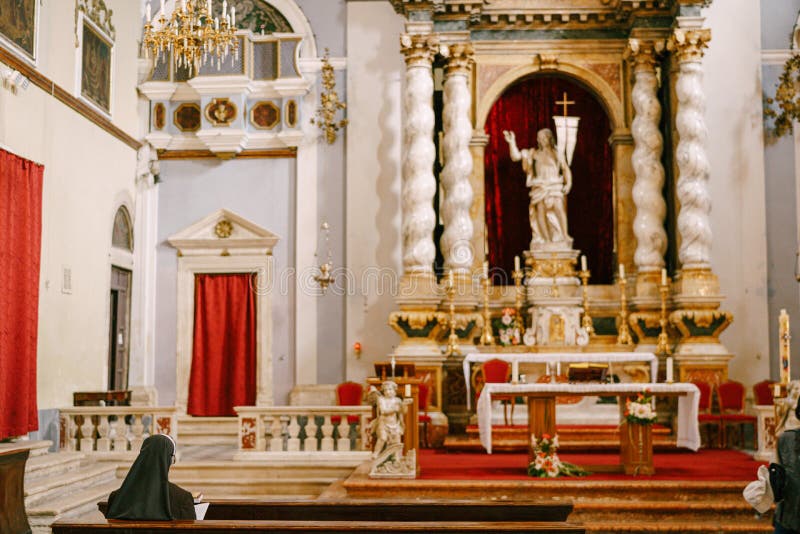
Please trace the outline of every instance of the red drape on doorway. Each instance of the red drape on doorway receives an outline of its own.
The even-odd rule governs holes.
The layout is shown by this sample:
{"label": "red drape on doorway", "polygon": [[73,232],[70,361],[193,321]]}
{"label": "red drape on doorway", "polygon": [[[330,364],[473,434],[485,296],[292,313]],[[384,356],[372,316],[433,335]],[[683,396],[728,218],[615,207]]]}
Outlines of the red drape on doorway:
{"label": "red drape on doorway", "polygon": [[531,234],[528,211],[529,197],[521,162],[511,162],[508,145],[502,134],[503,129],[515,131],[519,149],[536,146],[536,134],[539,129],[548,128],[555,131],[553,116],[563,114],[562,108],[554,103],[561,100],[565,91],[572,104],[567,114],[580,117],[578,136],[572,162],[573,186],[567,200],[568,231],[574,240],[573,246],[587,256],[592,274],[592,283],[610,283],[613,277],[614,249],[612,154],[608,139],[611,132],[609,120],[604,108],[592,92],[568,78],[553,76],[539,76],[523,80],[507,89],[494,104],[487,118],[485,130],[490,136],[485,152],[485,205],[489,262],[495,274],[494,282],[498,284],[512,284],[513,257],[529,249]]}
{"label": "red drape on doorway", "polygon": [[42,202],[43,166],[0,149],[0,438],[23,435],[38,428],[36,378]]}
{"label": "red drape on doorway", "polygon": [[254,405],[256,397],[256,297],[251,274],[197,274],[195,278],[195,298],[193,355],[190,379],[187,412],[195,416],[235,416],[234,406]]}

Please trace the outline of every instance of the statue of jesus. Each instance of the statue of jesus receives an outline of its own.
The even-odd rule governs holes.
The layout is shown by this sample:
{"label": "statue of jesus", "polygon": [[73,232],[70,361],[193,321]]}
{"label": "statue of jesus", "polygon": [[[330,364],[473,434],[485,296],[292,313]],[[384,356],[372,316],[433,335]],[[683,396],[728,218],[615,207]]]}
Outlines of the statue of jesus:
{"label": "statue of jesus", "polygon": [[520,150],[517,146],[514,131],[503,131],[504,138],[508,143],[512,161],[522,161],[522,166],[526,176],[526,186],[530,188],[529,216],[532,233],[531,250],[537,245],[551,243],[563,243],[571,247],[571,239],[567,231],[566,196],[572,188],[572,176],[563,154],[559,153],[551,130],[546,128],[538,131],[537,136],[538,147]]}

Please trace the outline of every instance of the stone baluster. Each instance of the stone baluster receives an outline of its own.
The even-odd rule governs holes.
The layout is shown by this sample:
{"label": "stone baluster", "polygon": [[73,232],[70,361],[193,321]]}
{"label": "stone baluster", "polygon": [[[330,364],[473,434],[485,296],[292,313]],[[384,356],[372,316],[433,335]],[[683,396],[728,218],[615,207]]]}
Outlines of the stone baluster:
{"label": "stone baluster", "polygon": [[94,432],[95,430],[91,415],[82,415],[82,422],[80,426],[81,439],[80,440],[80,450],[84,452],[91,451],[94,449]]}
{"label": "stone baluster", "polygon": [[298,419],[299,415],[293,414],[289,416],[288,432],[287,451],[301,451],[301,441],[299,435],[302,427],[300,425]]}
{"label": "stone baluster", "polygon": [[144,432],[145,428],[141,418],[143,418],[142,414],[133,414],[134,421],[132,425],[131,424],[131,429],[133,436],[130,441],[130,445],[131,451],[139,452],[139,451],[144,440]]}
{"label": "stone baluster", "polygon": [[435,156],[435,147],[433,139],[434,123],[432,61],[438,50],[438,37],[431,35],[403,34],[400,39],[401,49],[406,61],[405,94],[405,146],[402,168],[402,212],[403,262],[405,273],[433,278],[433,262],[435,258],[435,248],[433,240],[433,231],[436,223],[433,202],[436,190],[436,183],[433,171]]}
{"label": "stone baluster", "polygon": [[124,415],[116,415],[117,418],[114,424],[114,430],[113,447],[115,451],[127,451],[129,447],[128,430]]}
{"label": "stone baluster", "polygon": [[679,71],[675,88],[678,104],[676,123],[679,140],[676,151],[676,160],[678,168],[677,195],[680,205],[677,223],[680,239],[679,257],[683,270],[709,270],[712,235],[709,218],[711,207],[711,198],[708,190],[709,164],[706,152],[707,129],[704,118],[705,100],[701,59],[711,37],[710,29],[690,29],[676,28],[667,44],[678,61]]}
{"label": "stone baluster", "polygon": [[[659,83],[656,70],[659,54],[663,49],[663,42],[658,42],[630,39],[627,55],[633,67],[634,81],[631,97],[636,116],[632,123],[632,134],[634,145],[632,164],[635,174],[635,180],[632,193],[636,211],[633,228],[638,244],[633,258],[639,275],[650,274],[651,294],[656,295],[660,271],[665,266],[664,257],[667,247],[667,236],[664,226],[666,204],[662,194],[665,177],[665,173],[661,160],[663,148],[663,140],[659,127],[661,108],[657,93]],[[637,294],[641,294],[639,284],[637,279]]]}
{"label": "stone baluster", "polygon": [[[334,427],[331,421],[331,415],[327,413],[324,417],[323,423],[320,427],[322,435],[319,448],[320,451],[334,451],[334,446],[333,431]],[[346,416],[342,418],[342,422],[346,421]]]}
{"label": "stone baluster", "polygon": [[99,451],[107,452],[111,450],[111,439],[109,438],[110,428],[109,415],[100,415],[97,427],[98,437],[96,446],[96,450]]}
{"label": "stone baluster", "polygon": [[351,438],[350,440],[351,426],[346,415],[342,415],[340,422],[337,427],[339,437],[336,441],[336,451],[347,451],[351,450]]}
{"label": "stone baluster", "polygon": [[68,440],[68,450],[73,451],[78,450],[78,440],[77,438],[79,427],[76,420],[76,416],[72,415],[67,416],[68,420],[68,427],[67,425],[69,439]]}
{"label": "stone baluster", "polygon": [[471,95],[469,87],[469,78],[473,49],[471,43],[459,43],[442,47],[442,54],[448,58],[445,69],[443,119],[444,136],[443,141],[444,166],[441,176],[445,196],[442,211],[444,227],[441,243],[446,269],[451,269],[457,278],[466,279],[473,266],[474,255],[473,244],[473,225],[470,213],[473,197],[473,192],[470,180],[473,164],[470,146],[473,130],[470,116],[471,106]]}
{"label": "stone baluster", "polygon": [[278,452],[283,451],[283,423],[280,416],[276,415],[271,417],[271,420],[269,424],[270,431],[269,450],[272,452]]}
{"label": "stone baluster", "polygon": [[359,433],[360,437],[356,445],[356,450],[370,450],[372,445],[371,440],[369,429],[369,421],[371,417],[365,414],[361,416],[359,423]]}

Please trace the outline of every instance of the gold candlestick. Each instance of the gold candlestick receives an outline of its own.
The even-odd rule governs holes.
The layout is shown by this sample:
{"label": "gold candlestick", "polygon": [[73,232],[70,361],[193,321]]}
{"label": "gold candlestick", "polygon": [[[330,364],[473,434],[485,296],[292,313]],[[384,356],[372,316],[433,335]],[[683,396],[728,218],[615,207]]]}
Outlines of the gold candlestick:
{"label": "gold candlestick", "polygon": [[455,288],[452,273],[451,271],[446,291],[449,302],[449,319],[450,331],[447,348],[445,353],[447,356],[460,355],[461,353],[458,342],[458,337],[456,333],[455,320]]}
{"label": "gold candlestick", "polygon": [[624,276],[619,277],[620,295],[620,324],[618,333],[617,344],[622,345],[631,345],[633,342],[629,329],[627,321],[628,314],[626,289],[627,281]]}
{"label": "gold candlestick", "polygon": [[484,325],[480,340],[481,345],[494,345],[494,339],[492,330],[491,317],[489,308],[489,304],[491,281],[487,275],[484,275],[482,280],[483,290],[483,317]]}
{"label": "gold candlestick", "polygon": [[661,302],[661,311],[659,323],[660,325],[660,332],[657,341],[657,345],[656,352],[665,356],[671,354],[671,350],[669,344],[669,340],[667,332],[667,299],[670,290],[669,281],[662,279],[662,283],[659,287]]}
{"label": "gold candlestick", "polygon": [[587,269],[582,269],[578,274],[582,281],[583,310],[582,325],[588,336],[594,335],[593,321],[589,313],[588,285],[588,281],[590,277],[590,271]]}
{"label": "gold candlestick", "polygon": [[515,303],[517,326],[519,330],[520,336],[523,336],[525,331],[525,323],[521,315],[523,293],[522,282],[524,275],[522,269],[516,268],[512,274],[514,281],[516,293],[515,296]]}

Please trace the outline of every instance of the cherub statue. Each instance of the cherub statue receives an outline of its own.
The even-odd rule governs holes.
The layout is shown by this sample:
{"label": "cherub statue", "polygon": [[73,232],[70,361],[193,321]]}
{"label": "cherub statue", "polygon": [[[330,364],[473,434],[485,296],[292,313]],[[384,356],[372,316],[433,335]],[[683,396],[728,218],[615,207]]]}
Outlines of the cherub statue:
{"label": "cherub statue", "polygon": [[371,423],[371,430],[375,439],[373,453],[373,458],[377,458],[381,453],[395,445],[402,444],[402,438],[404,433],[403,410],[403,403],[401,398],[397,397],[397,384],[393,381],[384,381],[380,392],[372,385],[367,396],[370,403],[375,405],[377,414],[375,419]]}

